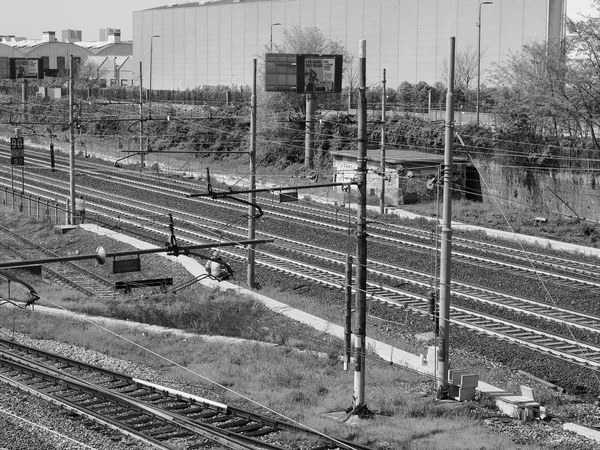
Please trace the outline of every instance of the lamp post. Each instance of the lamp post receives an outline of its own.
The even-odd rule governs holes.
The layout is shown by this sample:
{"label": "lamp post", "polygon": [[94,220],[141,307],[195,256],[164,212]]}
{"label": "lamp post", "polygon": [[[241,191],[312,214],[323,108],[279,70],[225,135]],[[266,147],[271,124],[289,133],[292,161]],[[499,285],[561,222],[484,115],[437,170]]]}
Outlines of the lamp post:
{"label": "lamp post", "polygon": [[152,37],[151,35],[150,55],[149,76],[149,117],[151,120],[151,114],[152,94],[152,72],[153,50],[153,39],[156,38],[160,38],[160,35],[153,35]]}
{"label": "lamp post", "polygon": [[488,4],[492,4],[494,2],[486,1],[479,4],[479,10],[477,28],[478,26],[478,51],[477,49],[478,57],[477,80],[476,108],[476,117],[477,127],[480,123],[480,110],[479,106],[480,102],[480,77],[481,55],[481,9],[482,5]]}
{"label": "lamp post", "polygon": [[283,24],[279,23],[274,23],[272,24],[271,25],[270,43],[270,49],[271,53],[273,49],[273,27],[276,26],[280,26]]}

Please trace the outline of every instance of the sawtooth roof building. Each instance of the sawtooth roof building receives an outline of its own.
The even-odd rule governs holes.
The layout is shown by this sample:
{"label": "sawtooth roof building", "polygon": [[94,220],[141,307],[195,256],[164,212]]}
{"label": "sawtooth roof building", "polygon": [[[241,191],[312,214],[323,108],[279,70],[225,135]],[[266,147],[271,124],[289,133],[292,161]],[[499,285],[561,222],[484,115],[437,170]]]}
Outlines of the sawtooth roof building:
{"label": "sawtooth roof building", "polygon": [[[501,63],[512,53],[518,52],[529,43],[546,41],[559,43],[564,36],[566,0],[495,0],[490,4],[475,0],[208,0],[170,5],[133,12],[133,50],[134,68],[142,62],[144,86],[148,85],[151,64],[153,89],[183,90],[205,85],[252,85],[253,59],[261,60],[269,46],[272,34],[275,49],[282,36],[283,29],[294,26],[319,28],[329,39],[341,42],[350,54],[358,57],[359,40],[366,39],[367,85],[381,80],[385,68],[389,87],[396,87],[403,81],[432,83],[443,80],[443,62],[448,58],[450,37],[456,37],[456,53],[477,49],[479,31],[481,31],[481,75],[484,83],[486,70],[494,63]],[[481,11],[481,28],[477,26]]]}

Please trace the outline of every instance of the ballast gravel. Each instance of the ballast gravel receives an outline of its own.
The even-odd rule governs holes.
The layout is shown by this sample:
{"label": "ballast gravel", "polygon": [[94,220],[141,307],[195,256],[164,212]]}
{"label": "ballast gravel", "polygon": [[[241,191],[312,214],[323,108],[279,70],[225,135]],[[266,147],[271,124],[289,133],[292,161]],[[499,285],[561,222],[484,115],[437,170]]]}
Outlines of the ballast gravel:
{"label": "ballast gravel", "polygon": [[[77,450],[81,449],[116,450],[136,450],[155,448],[135,440],[116,431],[75,414],[4,383],[0,383],[0,450]],[[483,420],[483,424],[501,434],[509,435],[517,445],[540,445],[546,449],[592,450],[600,448],[600,443],[563,430],[561,420],[557,419],[547,422],[532,422],[526,423],[506,417],[491,417]],[[215,392],[199,392],[197,387],[190,391],[191,386],[178,386],[179,382],[165,381],[155,370],[108,356],[98,352],[71,345],[48,340],[35,340],[26,335],[11,332],[17,342],[92,364],[98,365],[107,369],[128,374],[133,377],[143,379],[161,384],[169,384],[171,387],[209,398],[215,396]],[[223,399],[211,398],[217,402]],[[279,443],[285,447],[285,443]]]}

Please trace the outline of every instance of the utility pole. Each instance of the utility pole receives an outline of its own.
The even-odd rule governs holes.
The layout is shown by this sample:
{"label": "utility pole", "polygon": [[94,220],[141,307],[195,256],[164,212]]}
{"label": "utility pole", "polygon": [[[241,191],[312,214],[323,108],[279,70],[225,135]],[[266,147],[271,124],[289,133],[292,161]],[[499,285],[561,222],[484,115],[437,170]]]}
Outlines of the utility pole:
{"label": "utility pole", "polygon": [[366,214],[367,138],[367,111],[366,88],[366,40],[359,40],[359,100],[357,116],[358,120],[357,165],[358,198],[357,203],[357,246],[356,269],[356,294],[355,307],[357,314],[355,337],[354,409],[355,411],[365,406],[365,363],[366,341],[366,303],[367,249]]}
{"label": "utility pole", "polygon": [[23,78],[22,85],[22,122],[27,122],[28,118],[27,117],[27,113],[28,91],[28,80]]}
{"label": "utility pole", "polygon": [[[256,194],[256,150],[257,108],[256,93],[257,85],[257,59],[253,59],[253,79],[251,103],[251,137],[250,160],[250,191],[248,195],[248,240],[255,240],[255,229],[256,223],[255,214]],[[255,285],[255,245],[249,244],[248,250],[247,283],[250,289],[254,289]]]}
{"label": "utility pole", "polygon": [[69,63],[69,124],[70,146],[70,159],[69,157],[70,167],[69,171],[70,177],[70,202],[68,214],[70,224],[74,224],[75,187],[75,178],[74,174],[75,158],[74,129],[74,87],[73,64],[73,56],[70,54]]}
{"label": "utility pole", "polygon": [[305,168],[312,169],[313,167],[313,151],[314,129],[314,116],[315,112],[314,101],[314,94],[310,93],[305,95],[306,105],[305,134]]}
{"label": "utility pole", "polygon": [[139,104],[140,123],[139,130],[139,138],[140,160],[140,170],[142,170],[144,163],[144,159],[143,136],[143,120],[144,122],[143,113],[143,81],[142,64],[141,60],[139,64],[140,81]]}
{"label": "utility pole", "polygon": [[383,89],[382,94],[382,107],[381,130],[381,160],[380,164],[381,178],[380,208],[380,214],[385,214],[385,179],[386,181],[385,172],[385,158],[386,154],[385,143],[385,134],[386,112],[386,70],[384,67],[383,72],[383,76],[382,85]]}
{"label": "utility pole", "polygon": [[448,86],[446,101],[445,146],[445,151],[443,173],[443,211],[441,235],[441,251],[439,317],[439,337],[437,381],[438,395],[440,399],[448,398],[449,343],[449,342],[451,265],[451,254],[452,238],[451,221],[452,187],[453,146],[454,128],[454,81],[455,59],[455,37],[450,37],[449,59]]}

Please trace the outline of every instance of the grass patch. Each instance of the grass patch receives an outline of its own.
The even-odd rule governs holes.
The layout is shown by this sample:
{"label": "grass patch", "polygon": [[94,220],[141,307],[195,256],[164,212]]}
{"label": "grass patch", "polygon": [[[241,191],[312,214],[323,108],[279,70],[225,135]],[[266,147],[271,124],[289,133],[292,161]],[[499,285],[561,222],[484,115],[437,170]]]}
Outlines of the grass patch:
{"label": "grass patch", "polygon": [[[515,445],[508,437],[495,434],[481,426],[473,413],[474,403],[438,403],[431,394],[432,383],[427,378],[371,359],[367,360],[367,404],[370,410],[377,413],[372,419],[361,421],[357,428],[322,418],[322,413],[334,411],[343,411],[352,405],[353,385],[353,371],[344,372],[338,359],[278,346],[267,346],[254,342],[235,344],[207,341],[200,338],[184,338],[173,335],[158,335],[122,327],[113,328],[111,333],[79,319],[54,317],[30,311],[14,310],[14,330],[24,333],[41,340],[55,340],[74,344],[160,371],[160,382],[180,389],[179,383],[185,384],[190,391],[196,388],[209,389],[223,397],[225,402],[241,403],[243,407],[255,407],[257,403],[275,411],[284,412],[287,417],[332,435],[346,439],[356,438],[358,442],[379,449],[487,449],[543,448]],[[5,324],[5,335],[11,333],[13,325]],[[256,404],[240,399],[240,395],[252,399]],[[485,414],[495,414],[492,409]]]}
{"label": "grass patch", "polygon": [[[269,310],[255,300],[227,291],[204,289],[197,286],[190,292],[176,294],[140,294],[121,296],[107,302],[81,296],[66,288],[39,284],[39,292],[43,291],[48,305],[91,314],[172,327],[199,334],[220,335],[249,339],[244,343],[213,342],[197,337],[182,337],[175,334],[157,335],[123,326],[112,327],[110,332],[88,321],[42,315],[35,311],[3,310],[3,326],[5,333],[21,332],[41,340],[52,340],[74,344],[160,371],[163,384],[185,384],[191,390],[197,388],[210,389],[227,401],[248,403],[247,398],[309,426],[341,438],[354,439],[378,449],[535,449],[548,446],[517,446],[510,437],[494,433],[482,426],[479,419],[498,414],[494,409],[476,402],[456,403],[440,403],[434,400],[432,379],[386,364],[375,358],[367,358],[366,400],[368,408],[377,414],[354,427],[323,419],[322,414],[333,411],[343,411],[352,406],[354,378],[353,367],[345,373],[339,358],[342,342]],[[344,317],[336,307],[317,304],[309,298],[264,290],[265,294],[340,325]],[[398,336],[390,336],[382,326],[371,320],[368,325],[369,337],[378,338],[398,347],[410,349],[411,343]],[[33,224],[44,239],[52,239],[46,227]],[[80,233],[78,247],[95,248],[85,241],[87,235]],[[11,218],[14,227],[23,226],[17,219]]]}

